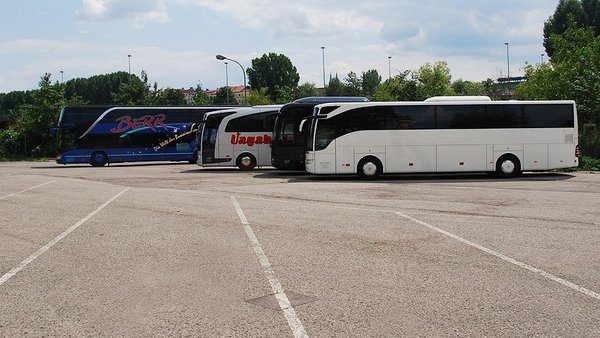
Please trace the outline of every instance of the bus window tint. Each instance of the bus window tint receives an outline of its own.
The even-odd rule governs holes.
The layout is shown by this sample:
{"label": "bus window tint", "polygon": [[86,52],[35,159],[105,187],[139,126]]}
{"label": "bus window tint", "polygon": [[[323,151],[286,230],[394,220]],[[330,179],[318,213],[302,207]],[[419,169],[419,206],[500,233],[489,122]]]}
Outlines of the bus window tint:
{"label": "bus window tint", "polygon": [[255,132],[272,131],[274,127],[277,111],[272,111],[258,114],[254,114],[237,118],[230,120],[226,127],[225,132]]}
{"label": "bus window tint", "polygon": [[523,111],[523,123],[525,128],[572,128],[574,125],[574,119],[572,111],[572,106],[565,104],[544,105],[540,104],[536,104],[534,105],[525,105]]}

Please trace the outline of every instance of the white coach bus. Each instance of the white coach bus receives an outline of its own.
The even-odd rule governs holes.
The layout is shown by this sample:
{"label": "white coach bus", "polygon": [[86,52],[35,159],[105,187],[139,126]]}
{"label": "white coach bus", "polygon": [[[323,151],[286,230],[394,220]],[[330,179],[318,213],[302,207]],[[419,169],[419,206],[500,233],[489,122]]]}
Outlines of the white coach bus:
{"label": "white coach bus", "polygon": [[306,170],[315,174],[357,174],[363,178],[374,178],[387,173],[490,172],[503,177],[516,177],[523,171],[537,171],[578,166],[579,153],[576,105],[574,101],[492,101],[487,97],[437,97],[421,102],[385,102],[329,103],[316,106],[311,119],[306,121],[310,128],[306,156]]}
{"label": "white coach bus", "polygon": [[275,121],[278,112],[282,105],[271,105],[269,106],[257,106],[217,111],[206,113],[200,127],[199,134],[199,150],[198,165],[205,167],[237,167],[243,170],[251,170],[258,166],[271,166],[271,150],[270,146]]}

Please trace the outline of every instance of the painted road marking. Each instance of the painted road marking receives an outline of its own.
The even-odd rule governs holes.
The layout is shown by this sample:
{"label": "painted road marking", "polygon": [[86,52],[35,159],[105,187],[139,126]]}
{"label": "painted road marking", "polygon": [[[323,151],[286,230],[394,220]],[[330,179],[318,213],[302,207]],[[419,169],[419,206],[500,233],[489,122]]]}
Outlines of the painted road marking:
{"label": "painted road marking", "polygon": [[18,192],[0,197],[0,200],[14,196],[15,196],[28,191],[33,190],[35,189],[49,184],[55,182],[55,180],[54,180],[41,184],[35,186]]}
{"label": "painted road marking", "polygon": [[47,251],[53,246],[68,235],[94,216],[128,190],[131,188],[126,188],[114,196],[95,210],[93,211],[59,235],[45,245],[43,246],[34,253],[24,260],[18,265],[7,273],[0,277],[0,286],[2,285],[32,262],[38,257]]}
{"label": "painted road marking", "polygon": [[404,218],[431,229],[444,235],[468,245],[515,265],[542,276],[553,281],[593,298],[600,300],[600,294],[588,289],[566,280],[534,267],[502,254],[470,241],[459,236],[409,216],[400,212],[396,212],[396,214]]}
{"label": "painted road marking", "polygon": [[232,202],[241,222],[244,226],[247,236],[250,241],[262,267],[264,272],[278,302],[279,306],[283,312],[288,324],[294,335],[294,337],[309,337],[291,304],[280,282],[276,277],[272,268],[247,219],[237,200],[234,196],[230,196]]}

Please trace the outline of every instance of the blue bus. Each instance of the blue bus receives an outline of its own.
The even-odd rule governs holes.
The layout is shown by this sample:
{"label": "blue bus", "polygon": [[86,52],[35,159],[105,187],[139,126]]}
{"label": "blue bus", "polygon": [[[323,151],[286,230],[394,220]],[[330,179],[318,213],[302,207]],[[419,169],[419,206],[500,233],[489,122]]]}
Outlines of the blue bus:
{"label": "blue bus", "polygon": [[223,106],[101,106],[87,105],[85,106],[66,106],[61,110],[58,125],[50,131],[58,137],[58,148],[57,163],[62,164],[88,163],[93,166],[103,166],[111,163],[145,161],[183,161],[196,162],[198,145],[196,134],[198,123],[206,112],[231,108]]}

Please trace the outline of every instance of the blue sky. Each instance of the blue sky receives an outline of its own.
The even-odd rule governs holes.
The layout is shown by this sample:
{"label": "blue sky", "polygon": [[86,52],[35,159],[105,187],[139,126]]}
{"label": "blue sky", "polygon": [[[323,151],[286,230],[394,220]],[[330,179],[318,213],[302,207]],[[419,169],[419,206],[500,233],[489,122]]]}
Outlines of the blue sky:
{"label": "blue sky", "polygon": [[[323,84],[322,46],[324,46],[326,77],[337,74],[342,79],[351,71],[359,73],[375,68],[385,80],[388,75],[388,60],[393,75],[441,60],[448,62],[453,78],[475,81],[506,76],[507,66],[505,42],[509,42],[511,76],[521,75],[525,63],[539,63],[543,52],[542,25],[554,11],[559,0],[507,0],[503,1],[441,0],[374,0],[368,1],[342,0],[319,1],[315,0],[292,1],[284,0],[154,0],[0,0],[0,92],[34,89],[43,73],[51,73],[54,80],[69,79],[128,70],[130,60],[132,73],[148,72],[150,82],[158,82],[159,87],[186,88],[198,85],[211,89],[225,85],[225,65],[214,57],[218,53],[239,61],[245,68],[250,67],[252,59],[271,52],[284,54],[290,58],[300,74],[300,83],[311,82],[319,87]],[[227,65],[230,85],[243,84],[242,72],[237,64]]]}

